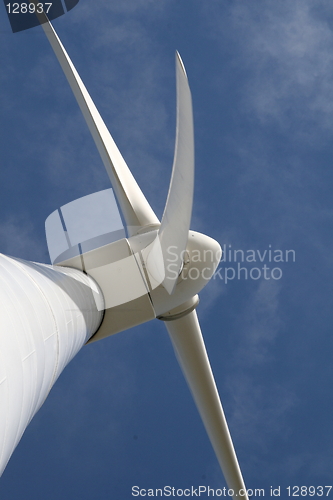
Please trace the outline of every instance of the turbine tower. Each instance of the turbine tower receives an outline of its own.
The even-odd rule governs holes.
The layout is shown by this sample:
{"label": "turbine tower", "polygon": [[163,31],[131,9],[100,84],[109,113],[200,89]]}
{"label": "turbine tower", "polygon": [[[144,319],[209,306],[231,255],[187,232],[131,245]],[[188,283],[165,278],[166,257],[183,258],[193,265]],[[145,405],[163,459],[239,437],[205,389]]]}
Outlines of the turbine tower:
{"label": "turbine tower", "polygon": [[125,162],[53,27],[44,14],[40,14],[40,21],[75,96],[100,154],[113,188],[81,198],[54,211],[46,221],[46,234],[52,266],[37,264],[0,255],[0,277],[2,285],[0,292],[1,325],[0,348],[0,405],[3,410],[0,421],[0,472],[1,474],[28,424],[43,403],[62,370],[84,344],[93,342],[155,318],[164,321],[176,355],[202,419],[233,498],[248,498],[240,469],[210,365],[195,308],[199,301],[198,294],[214,274],[221,257],[221,246],[210,237],[190,230],[194,180],[194,138],[191,94],[185,69],[180,54],[176,53],[177,107],[177,127],[174,159],[170,185],[162,220],[157,218]]}

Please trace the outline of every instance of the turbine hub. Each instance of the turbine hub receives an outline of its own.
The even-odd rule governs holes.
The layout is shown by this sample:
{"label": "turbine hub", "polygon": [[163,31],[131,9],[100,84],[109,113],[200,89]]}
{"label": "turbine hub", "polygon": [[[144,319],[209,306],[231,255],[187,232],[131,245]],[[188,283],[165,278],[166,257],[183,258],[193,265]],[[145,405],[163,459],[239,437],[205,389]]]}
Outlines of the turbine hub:
{"label": "turbine hub", "polygon": [[[170,314],[173,315],[175,309],[180,307],[196,296],[206,285],[212,277],[221,259],[222,251],[218,242],[211,238],[203,234],[193,231],[189,231],[188,240],[186,250],[182,253],[183,265],[178,276],[177,282],[172,294],[170,295],[163,285],[162,272],[159,268],[159,285],[150,288],[150,294],[154,310],[157,317],[163,319]],[[171,245],[167,250],[164,263],[169,275],[173,272],[177,272],[175,265],[177,253],[177,248]],[[155,254],[155,263],[158,261]],[[155,284],[157,274],[155,272]],[[148,265],[149,271],[149,260]]]}

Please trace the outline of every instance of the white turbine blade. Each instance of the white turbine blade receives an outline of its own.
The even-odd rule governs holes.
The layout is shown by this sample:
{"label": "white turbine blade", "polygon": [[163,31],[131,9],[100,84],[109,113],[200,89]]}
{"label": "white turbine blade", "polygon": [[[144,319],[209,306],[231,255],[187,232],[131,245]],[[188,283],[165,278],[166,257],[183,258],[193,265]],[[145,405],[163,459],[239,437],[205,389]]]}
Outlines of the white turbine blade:
{"label": "white turbine blade", "polygon": [[44,22],[42,26],[63,70],[81,110],[95,142],[108,174],[127,225],[129,235],[136,234],[140,227],[159,225],[159,221],[142,192],[129,169],[107,128],[80,77],[67,53],[50,22]]}
{"label": "white turbine blade", "polygon": [[[180,319],[165,322],[169,334],[178,360],[188,384],[221,467],[223,473],[229,488],[234,490],[234,499],[238,498],[248,499],[244,483],[228,427],[210,365],[196,312],[192,312]],[[239,496],[244,492],[244,496]]]}
{"label": "white turbine blade", "polygon": [[[185,69],[180,56],[177,51],[176,56],[177,102],[177,121],[176,138],[174,159],[171,180],[166,204],[159,233],[160,240],[163,253],[165,269],[165,278],[163,285],[170,294],[172,293],[182,266],[187,243],[191,219],[194,183],[194,143],[192,99]],[[169,260],[171,251],[174,259]]]}

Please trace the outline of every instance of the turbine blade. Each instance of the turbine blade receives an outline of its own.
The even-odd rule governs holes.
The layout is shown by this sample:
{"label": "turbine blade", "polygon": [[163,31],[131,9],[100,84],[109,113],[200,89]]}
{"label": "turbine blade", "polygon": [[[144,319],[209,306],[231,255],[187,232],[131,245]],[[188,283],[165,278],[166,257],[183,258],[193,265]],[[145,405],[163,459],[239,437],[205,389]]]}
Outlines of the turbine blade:
{"label": "turbine blade", "polygon": [[241,498],[248,500],[243,479],[219,396],[207,354],[196,312],[195,310],[180,319],[165,322],[170,337],[179,363],[189,386],[220,465],[229,488],[234,490],[234,499],[240,498],[241,490],[245,493]]}
{"label": "turbine blade", "polygon": [[[164,259],[165,271],[165,278],[163,285],[170,294],[172,293],[178,278],[183,262],[183,258],[187,243],[192,211],[194,180],[194,143],[192,99],[185,68],[178,52],[176,52],[177,105],[177,121],[175,151],[170,185],[166,204],[159,232],[159,236]],[[173,258],[170,262],[169,250],[172,250]],[[174,254],[178,254],[175,260]]]}
{"label": "turbine blade", "polygon": [[88,92],[60,40],[50,22],[45,22],[42,26],[69,83],[91,133],[104,164],[123,214],[127,227],[130,236],[136,234],[141,227],[159,225],[159,221],[142,192],[127,165],[108,130]]}

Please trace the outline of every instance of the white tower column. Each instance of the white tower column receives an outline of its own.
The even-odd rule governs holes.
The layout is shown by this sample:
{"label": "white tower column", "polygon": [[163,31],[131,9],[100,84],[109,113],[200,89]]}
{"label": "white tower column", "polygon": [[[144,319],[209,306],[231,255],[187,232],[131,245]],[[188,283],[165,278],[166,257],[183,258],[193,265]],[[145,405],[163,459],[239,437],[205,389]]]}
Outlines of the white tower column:
{"label": "white tower column", "polygon": [[103,318],[104,300],[98,286],[93,279],[75,269],[56,267],[33,263],[5,256],[0,253],[0,410],[1,414],[0,425],[0,476],[3,471],[12,453],[20,440],[25,429],[45,400],[53,385],[64,368],[97,330]]}

